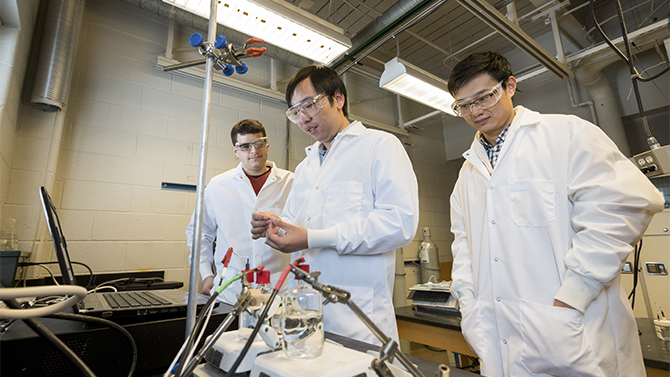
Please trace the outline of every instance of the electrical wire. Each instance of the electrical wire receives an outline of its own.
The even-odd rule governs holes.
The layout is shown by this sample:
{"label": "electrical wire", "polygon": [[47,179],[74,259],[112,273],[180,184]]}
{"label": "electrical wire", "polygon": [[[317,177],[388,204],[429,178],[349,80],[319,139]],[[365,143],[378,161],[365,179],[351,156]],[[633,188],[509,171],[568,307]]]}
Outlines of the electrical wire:
{"label": "electrical wire", "polygon": [[[38,266],[45,267],[41,265],[56,264],[60,262],[53,261],[49,262],[21,262],[16,265],[20,267],[33,266]],[[80,265],[84,267],[88,270],[89,274],[89,281],[86,286],[86,289],[89,289],[93,281],[93,273],[91,268],[87,265],[81,262],[71,261],[71,264],[75,264]],[[51,271],[47,269],[52,277],[56,285],[59,285],[55,278]]]}
{"label": "electrical wire", "polygon": [[[85,377],[95,377],[95,375],[89,367],[68,347],[46,327],[34,318],[24,318],[23,320],[26,324],[29,327],[39,335],[48,341],[59,351],[72,362],[72,363]],[[21,308],[21,305],[14,299],[8,298],[3,300],[6,305],[14,310],[27,310]]]}
{"label": "electrical wire", "polygon": [[629,41],[624,18],[624,13],[622,9],[620,0],[616,0],[616,8],[623,39],[626,51],[625,55],[616,47],[603,31],[597,19],[593,8],[594,0],[589,0],[589,12],[592,20],[598,32],[612,50],[628,65],[635,94],[640,117],[642,121],[644,130],[650,147],[653,148],[660,146],[651,133],[641,100],[637,81],[646,82],[656,79],[670,70],[670,64],[666,64],[666,67],[660,72],[650,77],[644,78],[639,74],[633,63],[633,54],[631,50],[631,42]]}
{"label": "electrical wire", "polygon": [[[194,345],[200,344],[201,339],[204,334],[207,327],[209,323],[213,309],[214,309],[214,305],[211,305],[207,311],[207,312],[204,318],[205,318],[204,323],[201,330],[198,335],[197,339],[195,340]],[[191,361],[193,357],[193,354],[195,350],[195,347],[192,347],[190,352],[185,359],[185,365],[188,365]]]}
{"label": "electrical wire", "polygon": [[50,306],[36,308],[26,309],[19,306],[20,310],[14,308],[6,309],[4,308],[0,309],[0,318],[7,319],[28,319],[43,316],[66,309],[83,300],[86,296],[86,289],[80,286],[64,285],[59,286],[24,287],[16,288],[0,288],[0,300],[14,300],[21,297],[28,297],[48,295],[72,295],[66,300]]}
{"label": "electrical wire", "polygon": [[42,268],[46,270],[49,274],[53,281],[55,285],[60,285],[56,279],[52,271],[46,266],[42,264],[37,264],[37,266]]}
{"label": "electrical wire", "polygon": [[112,290],[114,292],[118,292],[117,288],[113,286],[108,286],[102,285],[88,291],[89,293],[93,293],[101,290],[108,289]]}
{"label": "electrical wire", "polygon": [[101,324],[119,332],[126,337],[131,347],[132,359],[129,370],[128,377],[131,377],[135,371],[137,363],[138,351],[135,340],[127,330],[120,325],[114,322],[101,318],[69,313],[54,313],[47,316],[47,317],[52,318],[76,321]]}
{"label": "electrical wire", "polygon": [[640,256],[643,242],[641,238],[638,244],[634,248],[634,257],[633,274],[634,272],[633,281],[633,286],[628,298],[630,301],[632,296],[631,308],[634,309],[636,293],[636,289],[638,282],[639,267],[640,261]]}
{"label": "electrical wire", "polygon": [[180,350],[177,354],[170,367],[166,372],[164,376],[168,376],[178,359],[179,361],[179,367],[175,375],[179,376],[186,365],[187,354],[193,355],[193,347],[197,346],[198,342],[194,342],[195,335],[206,329],[206,325],[203,323],[206,316],[208,317],[207,313],[211,313],[210,308],[213,308],[215,302],[220,293],[233,283],[233,282],[242,278],[242,272],[227,281],[218,288],[211,296],[206,303],[197,319],[194,327],[191,333]]}

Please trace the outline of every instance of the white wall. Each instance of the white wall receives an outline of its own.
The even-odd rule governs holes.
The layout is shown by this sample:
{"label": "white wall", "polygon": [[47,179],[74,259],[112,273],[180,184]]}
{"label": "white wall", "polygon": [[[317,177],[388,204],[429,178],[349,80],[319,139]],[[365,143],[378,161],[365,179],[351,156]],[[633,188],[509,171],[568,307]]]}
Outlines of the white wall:
{"label": "white wall", "polygon": [[3,211],[6,203],[10,185],[11,168],[17,143],[17,132],[19,128],[18,115],[19,104],[28,58],[34,24],[38,6],[38,1],[24,1],[8,0],[0,6],[0,16],[2,21],[0,27],[0,226],[4,225]]}

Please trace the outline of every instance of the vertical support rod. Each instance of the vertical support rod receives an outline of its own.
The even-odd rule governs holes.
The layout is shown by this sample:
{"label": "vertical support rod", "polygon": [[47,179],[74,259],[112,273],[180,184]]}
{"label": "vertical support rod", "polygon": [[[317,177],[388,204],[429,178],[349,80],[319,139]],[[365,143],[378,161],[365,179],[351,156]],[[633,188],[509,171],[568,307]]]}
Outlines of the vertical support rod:
{"label": "vertical support rod", "polygon": [[172,60],[173,58],[174,35],[175,26],[175,22],[172,20],[169,21],[168,30],[165,57],[168,59]]}
{"label": "vertical support rod", "polygon": [[400,96],[396,94],[395,96],[396,102],[396,119],[397,117],[396,126],[398,128],[404,130],[404,122],[402,110],[402,105],[401,98]]}
{"label": "vertical support rod", "polygon": [[[206,69],[204,81],[203,106],[202,113],[200,150],[196,200],[193,239],[193,244],[191,250],[191,254],[188,303],[186,325],[186,337],[187,339],[195,324],[196,312],[196,300],[198,293],[198,278],[202,230],[203,208],[208,138],[211,102],[211,97],[214,57],[208,56],[206,60]],[[217,21],[217,0],[211,0],[208,36],[207,41],[213,43],[216,37]]]}
{"label": "vertical support rod", "polygon": [[506,8],[507,10],[507,15],[506,15],[509,20],[514,23],[518,26],[519,25],[518,20],[516,8],[514,2],[509,2],[511,3],[508,3]]}
{"label": "vertical support rod", "polygon": [[566,63],[566,60],[564,50],[560,33],[560,29],[558,24],[555,10],[551,10],[548,15],[550,20],[552,30],[555,44],[557,52],[557,57],[558,61],[562,63]]}
{"label": "vertical support rod", "polygon": [[637,272],[639,275],[639,280],[641,284],[641,287],[647,313],[648,317],[649,318],[653,320],[654,318],[651,307],[651,305],[646,284],[644,276],[644,272],[645,268],[646,267],[640,266]]}

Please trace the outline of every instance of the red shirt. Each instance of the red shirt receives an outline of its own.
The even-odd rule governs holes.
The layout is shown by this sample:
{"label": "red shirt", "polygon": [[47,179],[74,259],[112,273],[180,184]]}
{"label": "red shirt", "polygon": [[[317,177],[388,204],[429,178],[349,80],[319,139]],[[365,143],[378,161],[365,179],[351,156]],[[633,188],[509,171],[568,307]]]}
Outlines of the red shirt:
{"label": "red shirt", "polygon": [[256,195],[258,195],[259,192],[263,186],[267,179],[271,170],[271,168],[269,168],[266,172],[260,175],[254,176],[250,175],[245,171],[246,176],[248,177],[251,183]]}

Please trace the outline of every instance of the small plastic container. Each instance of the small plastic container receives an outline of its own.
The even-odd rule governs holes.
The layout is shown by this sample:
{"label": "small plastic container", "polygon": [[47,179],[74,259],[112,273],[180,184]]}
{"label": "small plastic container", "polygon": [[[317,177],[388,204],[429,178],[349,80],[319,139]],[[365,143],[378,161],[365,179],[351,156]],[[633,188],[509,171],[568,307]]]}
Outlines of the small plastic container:
{"label": "small plastic container", "polygon": [[[322,304],[322,295],[301,280],[299,280],[298,285],[294,288],[288,291],[284,298],[283,304],[282,325],[283,348],[288,358],[313,358],[322,354],[324,345],[323,313]],[[300,265],[299,268],[309,272],[309,265]]]}

